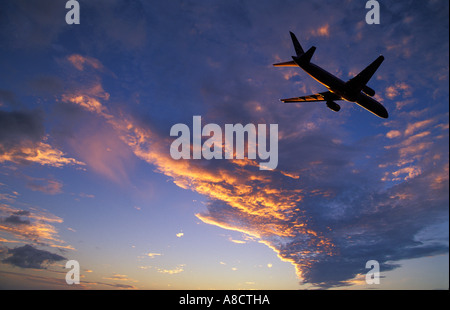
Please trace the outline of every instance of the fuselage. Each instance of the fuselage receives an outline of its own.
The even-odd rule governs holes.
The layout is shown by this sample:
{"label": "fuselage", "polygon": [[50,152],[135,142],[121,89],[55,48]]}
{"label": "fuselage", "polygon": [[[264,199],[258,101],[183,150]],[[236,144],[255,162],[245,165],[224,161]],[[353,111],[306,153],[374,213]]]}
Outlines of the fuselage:
{"label": "fuselage", "polygon": [[320,67],[310,62],[302,62],[299,57],[292,56],[295,63],[314,79],[326,87],[331,92],[341,97],[341,100],[344,100],[356,103],[376,115],[383,118],[388,118],[388,111],[377,101],[363,93],[360,89],[353,89],[348,87],[347,83]]}

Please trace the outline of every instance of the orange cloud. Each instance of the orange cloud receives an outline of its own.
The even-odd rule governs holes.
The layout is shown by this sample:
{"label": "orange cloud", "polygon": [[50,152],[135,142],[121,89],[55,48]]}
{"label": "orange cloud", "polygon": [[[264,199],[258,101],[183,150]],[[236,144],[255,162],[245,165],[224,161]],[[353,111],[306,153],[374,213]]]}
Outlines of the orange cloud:
{"label": "orange cloud", "polygon": [[38,191],[52,195],[56,194],[61,193],[61,189],[63,185],[60,181],[50,179],[38,178],[34,178],[28,177],[29,181],[30,181],[27,185],[27,187],[34,191]]}
{"label": "orange cloud", "polygon": [[393,99],[398,96],[402,95],[405,97],[410,97],[412,94],[412,90],[410,86],[404,82],[399,82],[394,85],[388,86],[386,89],[386,95],[389,99]]}
{"label": "orange cloud", "polygon": [[390,140],[391,139],[401,136],[401,132],[397,130],[393,130],[389,131],[386,135],[386,138],[387,136]]}
{"label": "orange cloud", "polygon": [[[232,208],[236,214],[227,214],[222,219],[206,214],[196,214],[197,217],[205,223],[221,227],[225,229],[238,231],[254,237],[263,239],[265,243],[276,249],[275,245],[266,238],[291,238],[302,234],[318,251],[314,253],[304,253],[303,262],[320,253],[326,255],[331,255],[333,246],[330,240],[308,227],[308,222],[305,217],[302,222],[298,205],[302,198],[302,190],[296,189],[285,189],[273,186],[272,182],[273,174],[261,175],[254,162],[250,160],[239,160],[227,161],[226,167],[206,167],[197,164],[197,161],[179,160],[172,159],[169,153],[170,139],[161,137],[157,135],[148,129],[136,124],[133,119],[122,115],[120,119],[113,116],[106,107],[96,103],[95,108],[84,100],[70,100],[71,103],[77,104],[86,110],[104,118],[106,122],[112,126],[118,136],[131,150],[137,157],[155,166],[158,171],[172,178],[174,183],[183,188],[192,190],[209,198],[213,201],[221,201]],[[284,260],[292,262],[299,271],[302,267],[297,265],[299,260],[291,258],[287,254],[280,253]],[[290,173],[273,171],[274,175],[298,179],[298,175]],[[158,270],[165,273],[176,273],[181,272],[183,268],[177,268],[173,270]],[[90,158],[96,157],[96,150],[89,150]],[[90,159],[82,155],[83,160],[90,164]],[[236,222],[233,217],[241,218],[241,222]]]}
{"label": "orange cloud", "polygon": [[405,135],[410,135],[414,133],[417,130],[427,126],[434,122],[434,120],[433,119],[429,119],[427,120],[419,121],[417,122],[408,124],[408,125],[405,131]]}
{"label": "orange cloud", "polygon": [[180,273],[184,271],[184,264],[180,264],[182,265],[177,265],[175,268],[171,269],[156,268],[159,273],[172,274],[176,274]]}
{"label": "orange cloud", "polygon": [[61,167],[67,165],[84,165],[84,163],[77,160],[73,158],[65,157],[65,154],[61,151],[44,142],[39,142],[35,144],[33,143],[22,143],[22,145],[10,149],[0,155],[0,162],[10,161],[16,163],[26,162],[30,162],[37,163],[41,165],[46,165],[56,167]]}
{"label": "orange cloud", "polygon": [[103,279],[111,280],[116,281],[120,281],[135,282],[139,282],[136,280],[134,280],[130,278],[126,275],[119,274],[115,274],[109,277],[103,277]]}
{"label": "orange cloud", "polygon": [[[323,255],[333,255],[333,246],[330,240],[309,228],[305,217],[300,223],[298,204],[302,199],[301,190],[297,189],[290,190],[273,187],[271,176],[265,178],[258,176],[251,162],[245,161],[229,161],[230,165],[225,168],[215,167],[205,168],[193,161],[175,161],[168,155],[169,141],[156,136],[148,129],[137,126],[130,120],[120,119],[122,120],[111,119],[124,142],[128,144],[136,156],[154,165],[161,172],[173,178],[174,183],[183,188],[192,190],[209,198],[213,201],[222,201],[234,210],[235,214],[225,214],[222,219],[206,214],[196,214],[197,217],[205,223],[244,233],[251,236],[265,240],[269,238],[291,238],[302,234],[307,240],[316,240],[310,244],[317,249],[316,253],[306,254],[301,261],[306,261],[320,252]],[[291,259],[285,254],[280,254],[284,260],[292,262],[299,270],[298,260]],[[265,243],[275,247],[269,240]],[[286,173],[291,179],[296,176]],[[239,218],[241,222],[236,222],[234,218]],[[278,174],[275,170],[272,174]]]}
{"label": "orange cloud", "polygon": [[54,224],[63,223],[62,219],[45,211],[35,208],[27,210],[23,210],[4,204],[0,204],[0,214],[4,216],[0,218],[0,232],[6,233],[8,242],[36,243],[45,244],[52,247],[74,250],[72,246],[65,244],[65,242],[59,238],[57,230]]}
{"label": "orange cloud", "polygon": [[74,67],[80,71],[84,71],[84,70],[86,66],[87,65],[95,69],[99,70],[103,69],[103,64],[102,66],[101,62],[94,58],[80,55],[78,54],[75,54],[68,56],[67,59]]}
{"label": "orange cloud", "polygon": [[403,180],[407,180],[415,177],[421,174],[421,172],[422,172],[420,168],[416,166],[408,166],[410,167],[405,167],[396,171],[392,172],[392,176],[393,175],[396,177],[400,176],[398,175],[406,174],[406,175]]}
{"label": "orange cloud", "polygon": [[157,253],[146,253],[145,255],[151,258],[153,258],[157,256],[161,256],[163,254]]}
{"label": "orange cloud", "polygon": [[328,37],[330,34],[329,29],[329,25],[327,24],[324,25],[318,28],[311,31],[311,34],[314,36],[323,36]]}
{"label": "orange cloud", "polygon": [[[287,172],[277,171],[263,172],[259,171],[257,163],[251,160],[233,160],[223,161],[218,165],[203,165],[200,161],[188,160],[175,160],[171,158],[169,152],[171,140],[169,136],[163,137],[136,122],[133,118],[122,113],[119,118],[101,103],[101,98],[96,98],[85,92],[81,91],[74,94],[66,95],[61,98],[63,102],[75,104],[88,111],[104,119],[112,128],[114,133],[131,151],[137,157],[155,166],[157,171],[170,177],[177,186],[194,191],[209,198],[213,202],[219,202],[227,206],[226,210],[222,210],[219,215],[212,212],[195,215],[205,223],[240,232],[261,240],[276,251],[283,260],[293,263],[301,274],[300,270],[309,263],[306,262],[320,255],[332,255],[334,250],[331,240],[310,227],[308,218],[303,215],[299,206],[304,194],[301,189],[289,189],[282,186],[277,186],[275,180],[279,182],[284,178],[297,180],[300,176]],[[280,251],[284,242],[290,242],[297,237],[305,241],[294,258],[292,253]],[[82,159],[90,165],[90,158],[96,158],[97,151],[90,148]],[[157,270],[169,274],[180,272],[184,269],[180,267],[172,270]],[[313,251],[305,249],[313,246]],[[104,89],[98,86],[99,91]]]}

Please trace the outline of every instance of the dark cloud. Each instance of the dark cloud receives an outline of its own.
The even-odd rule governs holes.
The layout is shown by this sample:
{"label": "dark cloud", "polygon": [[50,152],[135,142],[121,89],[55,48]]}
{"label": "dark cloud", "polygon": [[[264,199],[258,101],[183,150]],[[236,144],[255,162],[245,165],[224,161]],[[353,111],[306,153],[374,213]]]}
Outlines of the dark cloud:
{"label": "dark cloud", "polygon": [[30,245],[25,245],[23,246],[12,249],[8,249],[7,255],[11,255],[1,262],[6,263],[23,268],[27,268],[46,269],[47,265],[63,260],[68,260],[64,257],[44,250],[37,249]]}
{"label": "dark cloud", "polygon": [[14,215],[21,216],[29,216],[31,214],[30,211],[24,210],[21,210],[13,212]]}
{"label": "dark cloud", "polygon": [[44,134],[43,116],[41,112],[36,110],[34,111],[0,111],[0,155],[1,155],[14,149],[24,146],[32,146],[41,140]]}
{"label": "dark cloud", "polygon": [[[429,190],[430,184],[426,177],[422,176],[408,182],[397,185],[386,191],[373,192],[370,188],[365,189],[355,184],[347,189],[354,192],[338,194],[330,202],[311,199],[305,203],[320,209],[315,212],[314,221],[330,229],[328,236],[336,244],[337,255],[325,258],[307,269],[305,276],[307,282],[314,283],[324,286],[339,285],[358,274],[363,272],[366,260],[374,259],[380,262],[383,271],[389,271],[399,266],[388,263],[401,260],[441,254],[448,252],[448,243],[444,234],[434,240],[438,243],[430,243],[419,237],[422,232],[435,223],[448,220],[448,197],[440,190]],[[325,203],[325,207],[319,207]],[[295,251],[295,247],[290,250]]]}
{"label": "dark cloud", "polygon": [[[72,158],[67,158],[63,152],[53,147],[48,143],[48,137],[45,132],[43,113],[40,109],[31,111],[0,111],[0,162],[9,161],[20,164],[28,164],[34,162],[43,165],[48,165],[57,167],[61,167],[67,164],[77,164],[84,165],[84,164]],[[58,182],[48,182],[47,188],[54,191],[58,187]],[[30,184],[37,190],[36,184]],[[41,187],[44,191],[46,188]]]}
{"label": "dark cloud", "polygon": [[16,241],[18,240],[34,244],[64,248],[73,248],[70,246],[61,245],[62,241],[57,234],[57,230],[53,223],[61,223],[62,219],[51,214],[45,211],[34,207],[31,211],[18,209],[8,204],[0,204],[0,232],[9,239]]}
{"label": "dark cloud", "polygon": [[12,215],[10,216],[5,218],[1,220],[2,222],[15,225],[29,225],[30,223],[30,221],[28,220],[24,220],[19,217],[21,216],[16,215]]}

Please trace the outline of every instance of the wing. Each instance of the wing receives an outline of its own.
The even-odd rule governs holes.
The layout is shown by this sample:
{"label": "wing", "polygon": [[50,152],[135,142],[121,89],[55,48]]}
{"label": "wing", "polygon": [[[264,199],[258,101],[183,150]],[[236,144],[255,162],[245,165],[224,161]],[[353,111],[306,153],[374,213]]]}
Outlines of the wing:
{"label": "wing", "polygon": [[285,103],[298,102],[309,102],[326,101],[341,100],[341,97],[329,91],[325,92],[324,92],[307,96],[298,97],[285,99],[281,99],[281,101]]}
{"label": "wing", "polygon": [[384,58],[383,56],[379,56],[379,57],[357,75],[348,81],[346,84],[347,87],[354,89],[358,91],[367,91],[370,96],[374,95],[375,91],[368,87],[366,85],[371,78],[377,70],[381,64],[383,62]]}

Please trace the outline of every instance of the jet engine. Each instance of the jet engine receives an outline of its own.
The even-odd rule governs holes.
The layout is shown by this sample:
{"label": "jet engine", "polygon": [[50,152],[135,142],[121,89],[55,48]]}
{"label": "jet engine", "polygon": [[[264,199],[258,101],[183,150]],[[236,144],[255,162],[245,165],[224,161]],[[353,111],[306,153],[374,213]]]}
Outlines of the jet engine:
{"label": "jet engine", "polygon": [[338,112],[340,110],[340,106],[339,105],[332,101],[329,101],[326,103],[327,107],[336,112]]}
{"label": "jet engine", "polygon": [[366,95],[371,96],[371,97],[375,95],[375,91],[369,87],[368,86],[364,86],[364,88],[362,90]]}

